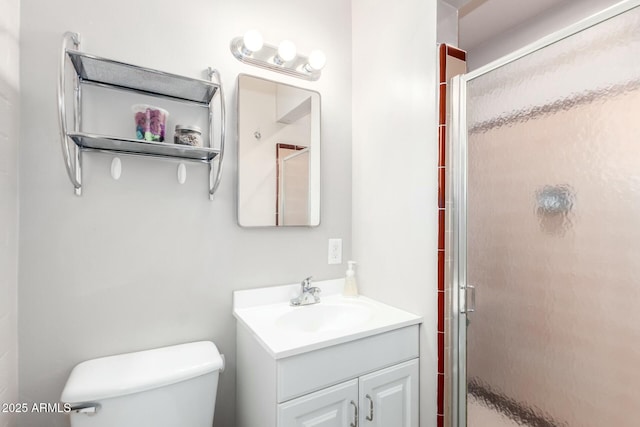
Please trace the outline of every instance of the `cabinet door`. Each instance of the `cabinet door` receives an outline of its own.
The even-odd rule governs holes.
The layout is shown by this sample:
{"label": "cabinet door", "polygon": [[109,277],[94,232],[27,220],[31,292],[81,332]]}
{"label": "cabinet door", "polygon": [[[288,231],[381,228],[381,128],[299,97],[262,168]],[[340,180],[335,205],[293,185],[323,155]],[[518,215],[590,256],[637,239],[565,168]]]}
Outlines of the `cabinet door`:
{"label": "cabinet door", "polygon": [[418,414],[418,393],[419,371],[417,358],[413,360],[360,377],[359,393],[360,427],[418,427],[419,423]]}
{"label": "cabinet door", "polygon": [[356,427],[358,388],[358,380],[354,379],[301,397],[278,405],[278,427]]}

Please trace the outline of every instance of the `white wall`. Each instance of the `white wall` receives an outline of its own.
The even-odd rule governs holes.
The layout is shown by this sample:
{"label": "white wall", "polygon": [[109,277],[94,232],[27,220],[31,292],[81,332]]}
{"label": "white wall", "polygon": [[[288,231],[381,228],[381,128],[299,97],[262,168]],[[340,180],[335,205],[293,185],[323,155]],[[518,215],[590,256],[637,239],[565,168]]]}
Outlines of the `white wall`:
{"label": "white wall", "polygon": [[421,376],[420,393],[421,427],[436,425],[437,321],[437,199],[436,50],[436,3],[416,0],[402,0],[373,8],[368,0],[352,0],[353,66],[353,258],[359,262],[359,283],[362,293],[424,316],[424,323],[421,328]]}
{"label": "white wall", "polygon": [[458,47],[458,9],[443,0],[438,0],[437,5],[437,43],[445,43],[455,47]]}
{"label": "white wall", "polygon": [[[619,0],[581,0],[579,1],[565,1],[535,16],[527,21],[504,32],[471,49],[467,49],[467,63],[469,71],[473,70],[538,40],[539,39],[574,23],[619,2]],[[465,50],[465,45],[460,47]],[[495,19],[501,19],[498,15]]]}
{"label": "white wall", "polygon": [[[19,321],[20,327],[20,400],[27,402],[57,402],[69,372],[76,363],[95,357],[203,339],[213,340],[225,354],[228,365],[219,386],[215,426],[235,426],[235,323],[231,313],[232,290],[297,281],[312,274],[318,279],[342,276],[346,267],[326,265],[327,237],[343,237],[345,258],[351,253],[351,30],[350,3],[339,0],[317,3],[295,0],[247,0],[127,1],[55,0],[44,5],[40,0],[22,0],[21,43],[22,115],[20,165],[21,192]],[[188,183],[181,187],[175,180],[175,162],[123,157],[123,175],[119,182],[108,177],[110,155],[86,154],[83,197],[75,197],[63,167],[56,117],[56,77],[61,36],[66,29],[82,33],[82,51],[197,78],[208,65],[220,69],[227,92],[229,141],[222,184],[213,202],[206,197],[206,167],[188,164]],[[236,76],[240,73],[254,74],[319,91],[322,95],[322,222],[318,228],[266,229],[240,229],[236,223],[236,125],[235,108]],[[268,43],[291,37],[304,54],[317,47],[327,52],[328,61],[319,82],[307,82],[242,64],[229,51],[230,40],[252,27],[261,29]],[[67,426],[66,416],[32,415],[20,418],[18,426]]]}
{"label": "white wall", "polygon": [[[17,278],[18,258],[17,254],[18,232],[18,162],[19,108],[19,28],[20,6],[19,0],[0,0],[0,402],[18,402],[18,346],[17,323]],[[12,425],[11,414],[0,411],[0,426],[5,427]]]}

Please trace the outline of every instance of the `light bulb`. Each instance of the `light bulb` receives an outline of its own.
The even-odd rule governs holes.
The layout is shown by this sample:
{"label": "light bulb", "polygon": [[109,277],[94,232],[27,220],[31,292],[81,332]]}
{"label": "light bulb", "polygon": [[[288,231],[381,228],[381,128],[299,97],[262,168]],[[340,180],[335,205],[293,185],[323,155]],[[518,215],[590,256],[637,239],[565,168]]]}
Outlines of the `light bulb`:
{"label": "light bulb", "polygon": [[311,70],[317,71],[321,70],[326,64],[326,55],[320,50],[313,50],[310,54],[308,58],[308,63],[305,67],[309,71],[313,71]]}
{"label": "light bulb", "polygon": [[251,29],[246,32],[243,37],[243,46],[244,50],[246,50],[245,54],[249,54],[253,52],[259,51],[263,46],[263,38],[259,31],[255,30],[256,29]]}
{"label": "light bulb", "polygon": [[296,48],[294,43],[288,40],[283,40],[280,44],[278,48],[278,57],[282,62],[286,62],[290,61],[296,57]]}

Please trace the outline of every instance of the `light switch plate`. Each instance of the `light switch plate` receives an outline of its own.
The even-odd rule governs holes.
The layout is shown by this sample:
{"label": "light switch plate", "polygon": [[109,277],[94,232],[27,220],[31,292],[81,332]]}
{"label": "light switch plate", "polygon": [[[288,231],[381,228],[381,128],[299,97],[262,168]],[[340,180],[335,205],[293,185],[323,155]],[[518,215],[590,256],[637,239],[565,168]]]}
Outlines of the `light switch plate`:
{"label": "light switch plate", "polygon": [[342,264],[342,239],[338,238],[330,238],[328,241],[328,264]]}

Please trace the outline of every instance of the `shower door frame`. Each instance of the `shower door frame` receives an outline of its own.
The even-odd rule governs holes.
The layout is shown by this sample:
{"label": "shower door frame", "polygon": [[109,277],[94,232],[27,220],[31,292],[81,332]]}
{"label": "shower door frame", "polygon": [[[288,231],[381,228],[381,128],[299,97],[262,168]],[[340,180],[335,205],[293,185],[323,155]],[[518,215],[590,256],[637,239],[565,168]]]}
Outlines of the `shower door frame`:
{"label": "shower door frame", "polygon": [[448,393],[451,400],[450,411],[451,420],[450,427],[467,427],[466,409],[467,385],[466,371],[467,349],[467,289],[472,287],[467,281],[467,190],[468,142],[466,106],[467,92],[467,83],[476,78],[607,20],[640,6],[640,0],[624,0],[563,29],[542,38],[537,41],[471,72],[454,77],[451,82],[451,98],[452,102],[451,119],[452,125],[449,129],[449,153],[451,153],[452,183],[450,189],[452,237],[450,241],[451,265],[449,270],[451,299],[449,332],[451,341],[450,363],[451,389]]}

